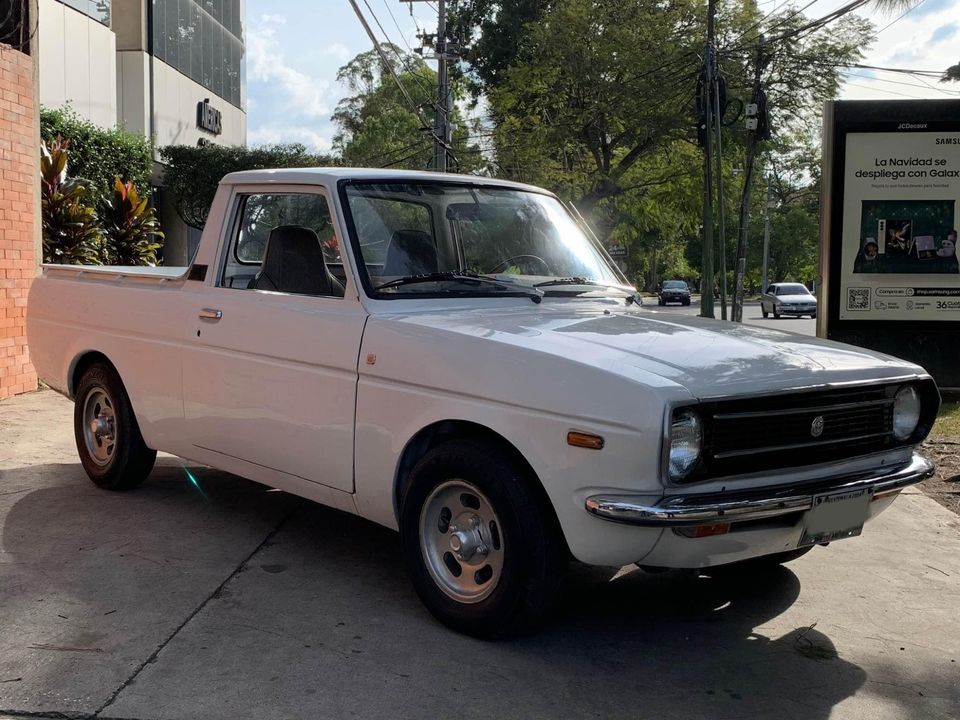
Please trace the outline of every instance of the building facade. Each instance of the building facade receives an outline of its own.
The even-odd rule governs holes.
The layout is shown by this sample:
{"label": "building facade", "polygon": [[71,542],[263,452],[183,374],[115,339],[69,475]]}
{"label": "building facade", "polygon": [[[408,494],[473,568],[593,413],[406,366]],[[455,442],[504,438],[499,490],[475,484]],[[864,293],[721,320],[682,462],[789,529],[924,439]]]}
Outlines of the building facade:
{"label": "building facade", "polygon": [[[41,105],[52,109],[69,104],[78,114],[104,127],[118,126],[152,139],[157,148],[173,144],[197,145],[210,142],[228,145],[244,145],[246,140],[244,27],[245,0],[38,0],[39,92]],[[156,156],[154,197],[166,237],[163,257],[168,265],[189,263],[199,235],[181,222],[162,188],[162,164]]]}
{"label": "building facade", "polygon": [[18,3],[0,13],[0,148],[0,400],[12,395],[37,389],[37,377],[30,361],[25,324],[27,297],[30,284],[36,272],[39,249],[39,184],[37,180],[37,149],[39,141],[38,109],[36,99],[35,40],[30,31],[32,14],[27,12],[27,3]]}

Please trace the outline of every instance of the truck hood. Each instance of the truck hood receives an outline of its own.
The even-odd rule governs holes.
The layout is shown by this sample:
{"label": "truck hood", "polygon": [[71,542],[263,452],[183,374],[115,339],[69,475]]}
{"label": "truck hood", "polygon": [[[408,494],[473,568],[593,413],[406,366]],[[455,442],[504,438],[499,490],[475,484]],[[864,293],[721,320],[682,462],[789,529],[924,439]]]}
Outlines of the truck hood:
{"label": "truck hood", "polygon": [[537,352],[552,354],[639,380],[647,374],[681,386],[700,399],[736,394],[749,394],[849,382],[877,380],[924,374],[917,365],[868,350],[791,333],[734,323],[655,311],[648,308],[585,300],[557,302],[547,299],[541,305],[501,307],[495,312],[488,309],[450,309],[441,313],[418,313],[393,316],[393,320],[443,331],[480,337]]}

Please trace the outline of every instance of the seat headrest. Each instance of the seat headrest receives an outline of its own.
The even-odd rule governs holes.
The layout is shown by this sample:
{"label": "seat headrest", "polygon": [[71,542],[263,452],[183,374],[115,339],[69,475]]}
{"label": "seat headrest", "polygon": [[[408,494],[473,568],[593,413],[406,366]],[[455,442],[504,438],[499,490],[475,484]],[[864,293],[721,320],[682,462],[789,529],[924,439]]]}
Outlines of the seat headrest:
{"label": "seat headrest", "polygon": [[382,272],[382,276],[398,276],[419,275],[433,273],[438,271],[438,257],[436,244],[432,235],[423,231],[415,230],[400,230],[393,233],[387,252]]}
{"label": "seat headrest", "polygon": [[255,288],[298,294],[321,295],[332,295],[331,277],[328,271],[318,235],[310,228],[292,225],[282,225],[273,228],[268,239],[260,272],[254,282]]}

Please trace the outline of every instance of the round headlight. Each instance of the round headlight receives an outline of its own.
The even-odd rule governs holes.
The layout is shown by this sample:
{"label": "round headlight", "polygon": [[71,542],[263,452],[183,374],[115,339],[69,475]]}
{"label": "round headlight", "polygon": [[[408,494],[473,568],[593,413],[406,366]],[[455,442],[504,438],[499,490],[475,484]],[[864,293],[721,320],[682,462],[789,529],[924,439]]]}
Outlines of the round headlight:
{"label": "round headlight", "polygon": [[700,420],[692,410],[678,410],[674,415],[671,427],[669,461],[669,472],[671,480],[678,480],[684,477],[692,470],[700,455],[702,442],[702,428]]}
{"label": "round headlight", "polygon": [[917,391],[911,386],[904,386],[897,393],[894,400],[893,417],[893,432],[896,439],[902,441],[908,439],[915,431],[920,419],[921,405]]}

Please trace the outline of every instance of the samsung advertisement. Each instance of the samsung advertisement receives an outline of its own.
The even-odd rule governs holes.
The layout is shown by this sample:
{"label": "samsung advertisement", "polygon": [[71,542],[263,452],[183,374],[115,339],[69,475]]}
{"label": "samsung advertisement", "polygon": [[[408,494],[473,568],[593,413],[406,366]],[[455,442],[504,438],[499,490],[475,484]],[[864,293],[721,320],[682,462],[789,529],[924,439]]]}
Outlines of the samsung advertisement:
{"label": "samsung advertisement", "polygon": [[817,335],[883,352],[923,365],[944,388],[960,388],[960,275],[957,248],[960,219],[960,100],[840,101],[827,103],[824,111],[819,302]]}

